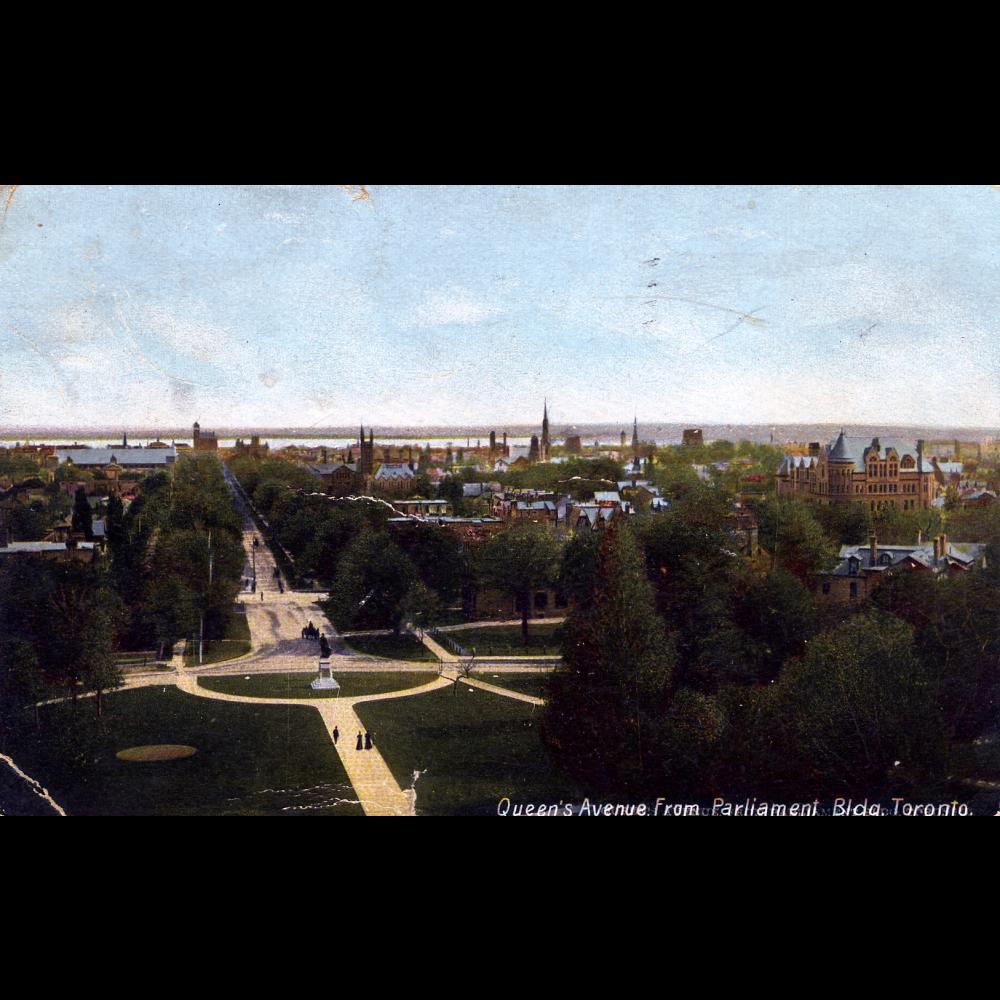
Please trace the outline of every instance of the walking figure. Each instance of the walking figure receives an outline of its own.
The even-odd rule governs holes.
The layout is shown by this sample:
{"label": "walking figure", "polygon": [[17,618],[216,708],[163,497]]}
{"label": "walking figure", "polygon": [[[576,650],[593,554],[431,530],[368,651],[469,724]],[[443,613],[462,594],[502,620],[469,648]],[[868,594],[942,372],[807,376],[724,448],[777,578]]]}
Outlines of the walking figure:
{"label": "walking figure", "polygon": [[363,750],[362,734],[359,732],[357,736],[357,741],[356,750]]}
{"label": "walking figure", "polygon": [[339,738],[339,730],[337,726],[335,726],[332,734],[334,743],[336,745]]}
{"label": "walking figure", "polygon": [[260,599],[263,604],[264,601],[264,593],[262,590],[260,593]]}
{"label": "walking figure", "polygon": [[367,730],[365,733],[365,749],[368,750],[372,749],[372,738],[370,733]]}

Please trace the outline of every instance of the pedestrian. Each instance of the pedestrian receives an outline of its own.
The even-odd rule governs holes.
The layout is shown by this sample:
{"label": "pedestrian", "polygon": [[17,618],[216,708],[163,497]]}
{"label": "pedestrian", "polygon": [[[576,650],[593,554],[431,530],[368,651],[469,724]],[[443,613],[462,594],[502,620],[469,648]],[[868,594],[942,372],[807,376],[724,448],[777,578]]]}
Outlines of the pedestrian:
{"label": "pedestrian", "polygon": [[362,736],[361,732],[358,732],[357,739],[356,750],[363,750],[363,745]]}
{"label": "pedestrian", "polygon": [[339,737],[339,730],[337,726],[335,726],[332,734],[335,745],[337,744]]}
{"label": "pedestrian", "polygon": [[372,736],[367,730],[365,733],[365,749],[368,750],[372,749]]}
{"label": "pedestrian", "polygon": [[260,599],[263,604],[264,601],[264,594],[263,589],[260,593]]}

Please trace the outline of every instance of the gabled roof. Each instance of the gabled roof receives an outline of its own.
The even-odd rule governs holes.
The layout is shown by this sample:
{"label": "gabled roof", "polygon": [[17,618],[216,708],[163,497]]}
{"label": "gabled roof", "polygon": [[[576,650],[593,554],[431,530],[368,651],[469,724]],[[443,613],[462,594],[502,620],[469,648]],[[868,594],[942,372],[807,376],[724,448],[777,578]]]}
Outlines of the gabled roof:
{"label": "gabled roof", "polygon": [[376,479],[407,479],[416,477],[414,471],[405,463],[387,463],[383,462],[378,468],[374,477]]}
{"label": "gabled roof", "polygon": [[[884,460],[890,450],[894,450],[901,461],[906,454],[910,456],[916,463],[917,451],[916,443],[893,437],[857,437],[847,436],[841,432],[828,455],[828,461],[854,462],[855,471],[865,472],[867,454],[874,448],[879,458]],[[929,459],[924,457],[919,471],[915,465],[913,470],[900,470],[905,472],[918,471],[925,473],[933,473],[933,467]]]}
{"label": "gabled roof", "polygon": [[137,466],[171,465],[176,459],[176,451],[175,447],[159,448],[123,448],[117,446],[113,448],[84,448],[56,449],[55,453],[59,464],[69,459],[76,465],[82,467],[110,465],[113,457],[122,467]]}
{"label": "gabled roof", "polygon": [[320,463],[318,464],[311,464],[306,466],[306,470],[318,476],[330,475],[344,468],[353,474],[357,471],[357,463],[348,464],[346,463]]}

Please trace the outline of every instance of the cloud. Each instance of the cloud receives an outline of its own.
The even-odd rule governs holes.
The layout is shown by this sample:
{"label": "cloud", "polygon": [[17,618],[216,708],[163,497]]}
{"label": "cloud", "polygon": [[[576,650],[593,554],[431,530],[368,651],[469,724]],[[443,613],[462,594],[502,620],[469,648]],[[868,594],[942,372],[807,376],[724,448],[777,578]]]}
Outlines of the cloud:
{"label": "cloud", "polygon": [[409,326],[417,328],[424,328],[436,326],[475,324],[488,319],[504,315],[505,311],[498,306],[477,298],[468,289],[454,288],[447,291],[438,291],[425,296],[424,300],[411,314]]}
{"label": "cloud", "polygon": [[151,302],[138,306],[136,319],[132,324],[133,328],[151,337],[176,352],[202,362],[216,362],[231,357],[236,347],[234,340],[228,331],[213,323],[181,316],[162,304]]}

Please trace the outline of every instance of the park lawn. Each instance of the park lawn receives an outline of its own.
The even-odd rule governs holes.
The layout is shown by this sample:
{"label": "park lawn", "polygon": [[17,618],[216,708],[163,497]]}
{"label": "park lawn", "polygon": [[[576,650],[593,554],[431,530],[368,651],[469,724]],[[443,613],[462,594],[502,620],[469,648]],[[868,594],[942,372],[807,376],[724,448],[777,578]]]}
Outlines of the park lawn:
{"label": "park lawn", "polygon": [[[363,813],[319,713],[307,706],[258,705],[218,701],[186,695],[171,685],[118,692],[105,698],[105,716],[98,718],[93,699],[81,699],[75,708],[69,701],[42,708],[42,729],[38,733],[28,724],[7,742],[7,752],[25,772],[35,778],[70,815],[359,815]],[[117,751],[137,746],[162,743],[185,744],[198,748],[193,756],[172,761],[128,762],[117,759]]]}
{"label": "park lawn", "polygon": [[316,677],[317,673],[286,673],[235,675],[197,678],[199,685],[215,692],[265,698],[318,698],[344,696],[351,697],[413,688],[434,680],[439,675],[429,671],[420,672],[398,671],[383,673],[334,673],[335,678],[341,686],[341,690],[312,690],[309,685]]}
{"label": "park lawn", "polygon": [[524,673],[492,672],[487,666],[482,669],[474,671],[473,676],[487,683],[513,691],[541,698],[546,698],[551,672],[542,673],[538,672]]}
{"label": "park lawn", "polygon": [[[205,641],[201,664],[205,665],[227,661],[247,654],[251,651],[252,645],[248,622],[245,614],[233,613],[230,618],[226,633],[222,640]],[[198,641],[196,637],[188,642],[184,656],[184,663],[187,667],[199,665],[198,654]]]}
{"label": "park lawn", "polygon": [[350,636],[344,637],[344,642],[351,648],[360,653],[386,658],[427,662],[436,662],[434,655],[414,636],[407,634],[391,635]]}
{"label": "park lawn", "polygon": [[475,650],[477,656],[510,655],[560,655],[562,651],[558,632],[562,623],[533,624],[529,622],[529,632],[527,646],[522,641],[521,627],[516,625],[488,626],[450,631],[443,634],[451,637],[467,650]]}
{"label": "park lawn", "polygon": [[418,815],[496,814],[499,799],[508,795],[514,803],[574,801],[577,792],[570,780],[556,771],[540,738],[541,708],[459,683],[454,686],[409,698],[360,703],[354,709],[372,736],[401,788],[411,788],[415,772],[421,772],[416,784]]}

